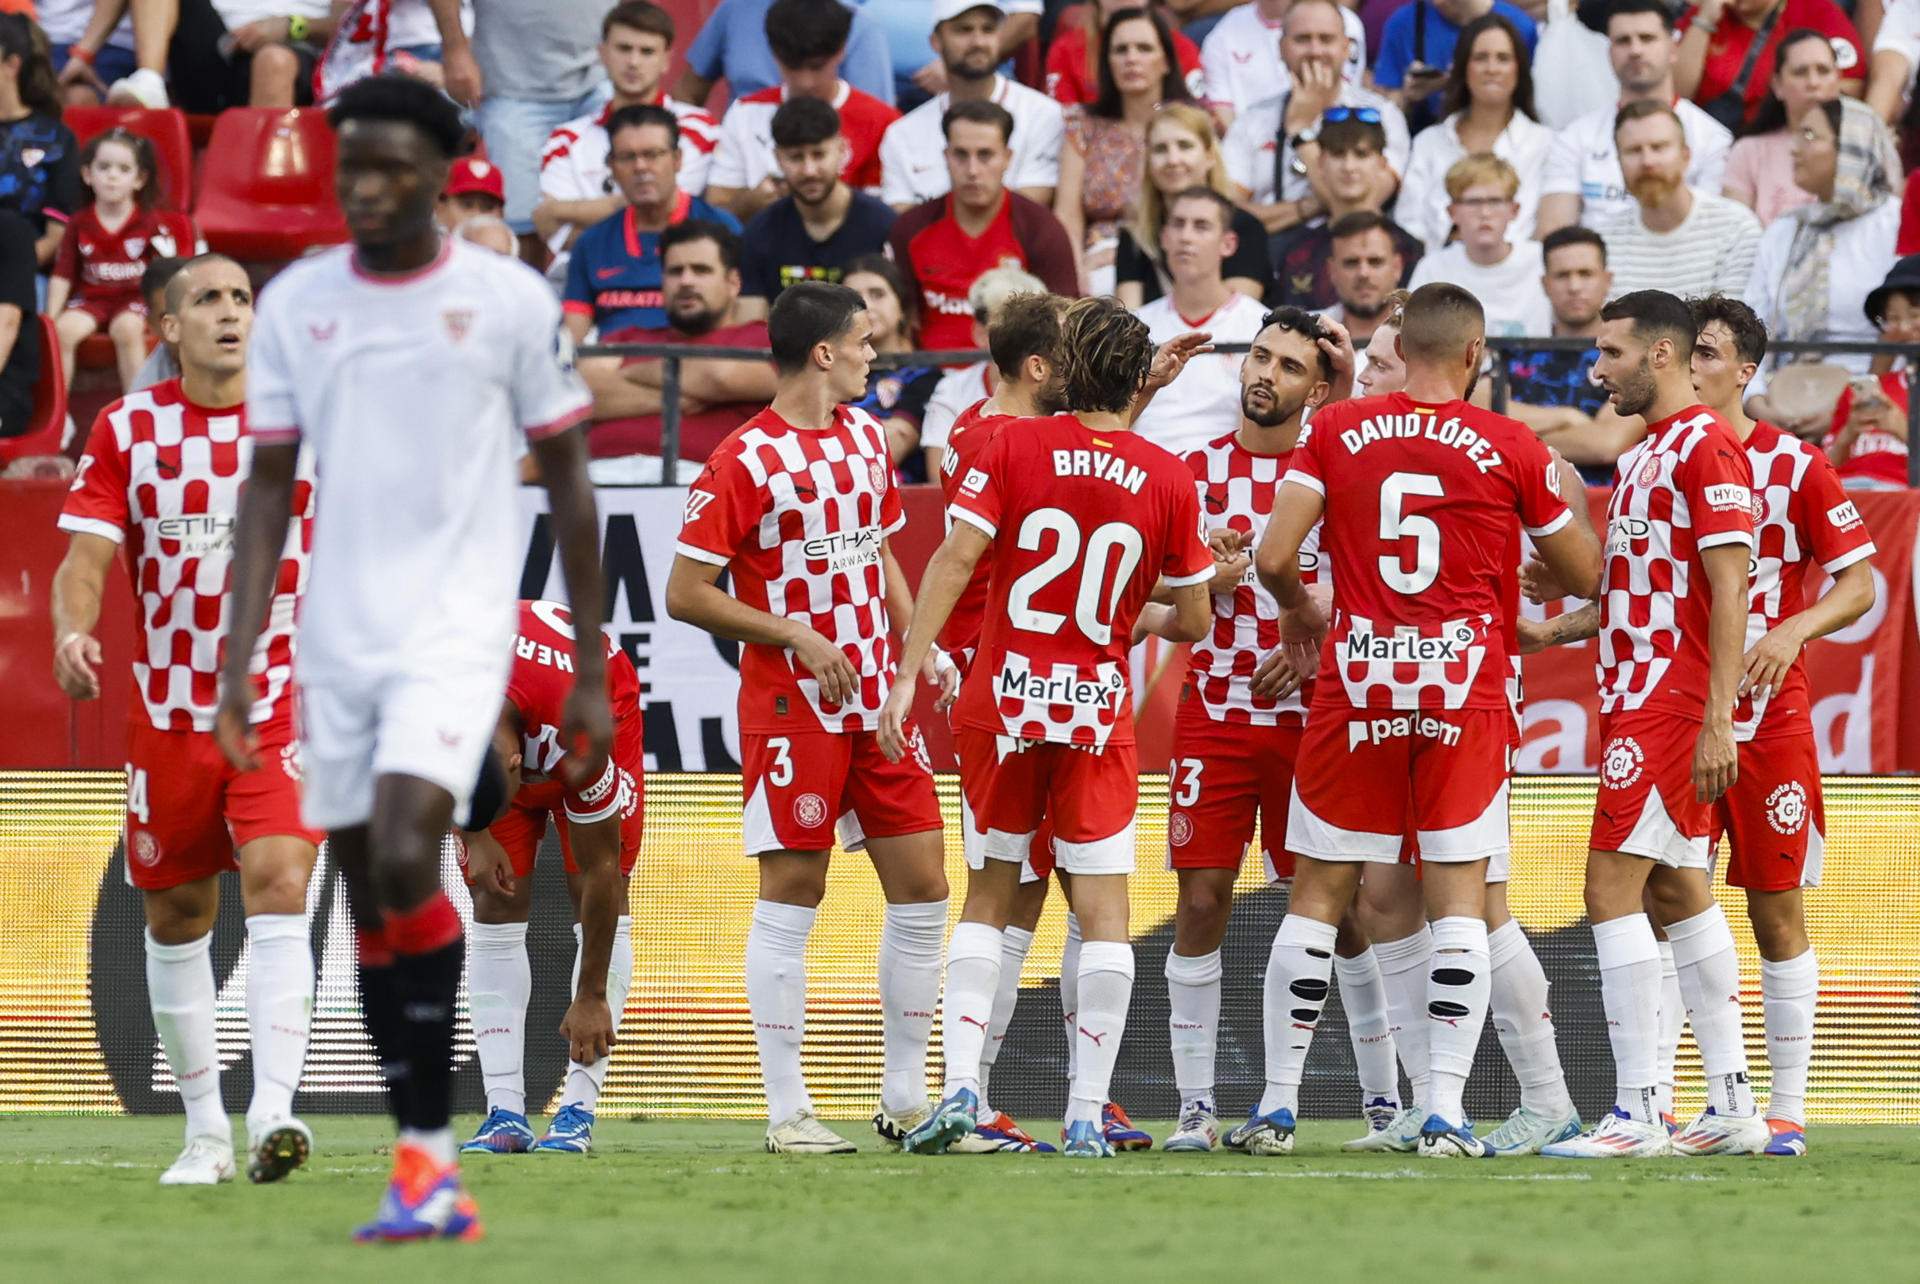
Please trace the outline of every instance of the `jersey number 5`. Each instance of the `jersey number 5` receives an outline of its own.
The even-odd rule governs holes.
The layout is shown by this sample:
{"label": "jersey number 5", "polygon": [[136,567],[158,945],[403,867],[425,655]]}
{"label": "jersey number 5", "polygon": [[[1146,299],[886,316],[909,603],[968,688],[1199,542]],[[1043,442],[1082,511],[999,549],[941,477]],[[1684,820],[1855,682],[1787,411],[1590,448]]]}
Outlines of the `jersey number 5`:
{"label": "jersey number 5", "polygon": [[[1111,643],[1113,617],[1119,598],[1145,552],[1139,530],[1121,522],[1104,523],[1083,540],[1081,529],[1070,514],[1058,508],[1040,508],[1027,515],[1018,532],[1017,547],[1027,551],[1038,551],[1047,532],[1056,535],[1054,553],[1014,581],[1008,596],[1009,619],[1016,628],[1051,635],[1059,631],[1067,616],[1033,607],[1034,596],[1079,564],[1081,577],[1075,594],[1074,619],[1081,633],[1098,647]],[[1110,592],[1101,600],[1110,560],[1117,558]]]}
{"label": "jersey number 5", "polygon": [[1408,495],[1439,498],[1444,493],[1439,476],[1396,471],[1386,478],[1380,491],[1379,536],[1383,543],[1412,540],[1413,566],[1408,568],[1405,547],[1395,554],[1379,556],[1380,575],[1387,586],[1404,595],[1415,595],[1426,591],[1437,578],[1440,561],[1440,529],[1432,519],[1422,515],[1402,513]]}

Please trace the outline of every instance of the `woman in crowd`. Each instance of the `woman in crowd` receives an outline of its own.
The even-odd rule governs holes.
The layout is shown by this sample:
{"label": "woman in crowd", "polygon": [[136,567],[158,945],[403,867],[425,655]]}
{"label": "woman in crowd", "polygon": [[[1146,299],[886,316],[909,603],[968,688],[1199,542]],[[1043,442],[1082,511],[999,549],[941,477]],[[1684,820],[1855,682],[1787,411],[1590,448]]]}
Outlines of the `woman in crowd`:
{"label": "woman in crowd", "polygon": [[1839,97],[1840,76],[1832,46],[1823,34],[1804,28],[1789,32],[1779,43],[1770,91],[1752,125],[1744,129],[1728,155],[1722,194],[1753,209],[1764,225],[1815,198],[1793,181],[1793,137],[1788,122],[1801,120],[1810,108]]}
{"label": "woman in crowd", "polygon": [[[1141,7],[1141,0],[1097,0],[1093,3],[1068,5],[1060,14],[1045,59],[1045,91],[1064,107],[1077,103],[1094,103],[1099,93],[1100,63],[1097,33],[1104,32],[1112,15],[1122,9]],[[1201,96],[1201,52],[1196,44],[1177,29],[1171,29],[1172,60],[1192,96]]]}
{"label": "woman in crowd", "polygon": [[[1903,365],[1881,371],[1878,362],[1891,362],[1891,357],[1876,360],[1877,374],[1854,378],[1840,394],[1822,444],[1847,487],[1866,489],[1904,489],[1909,475],[1908,412],[1910,389],[1909,370]],[[1868,295],[1865,310],[1884,343],[1913,343],[1920,340],[1920,256],[1908,256],[1897,262],[1881,284]]]}
{"label": "woman in crowd", "polygon": [[22,214],[36,229],[36,261],[43,270],[51,265],[68,221],[82,200],[78,151],[73,134],[61,120],[60,94],[43,32],[26,16],[0,13],[0,207]]}
{"label": "woman in crowd", "polygon": [[[1135,309],[1162,296],[1170,286],[1161,261],[1160,236],[1169,197],[1191,186],[1206,186],[1232,200],[1235,196],[1209,115],[1197,105],[1181,102],[1164,105],[1155,114],[1147,132],[1146,172],[1131,219],[1118,235],[1115,294],[1127,307]],[[1236,206],[1231,229],[1236,235],[1236,248],[1222,266],[1227,287],[1258,300],[1266,297],[1272,277],[1268,235],[1257,217]]]}
{"label": "woman in crowd", "polygon": [[1408,167],[1394,211],[1396,221],[1433,251],[1443,248],[1453,232],[1444,177],[1453,164],[1471,154],[1491,153],[1507,161],[1520,176],[1519,213],[1509,228],[1508,240],[1518,242],[1533,236],[1543,171],[1552,142],[1552,132],[1535,118],[1533,81],[1525,46],[1514,24],[1498,13],[1488,13],[1466,25],[1459,38],[1443,96],[1445,119],[1415,136]]}
{"label": "woman in crowd", "polygon": [[[893,459],[906,473],[918,475],[920,428],[927,403],[942,374],[940,367],[928,365],[892,366],[876,362],[870,374],[867,394],[856,406],[870,413],[885,426]],[[914,297],[891,258],[876,254],[855,258],[848,266],[841,282],[859,293],[865,301],[873,327],[871,345],[880,355],[915,351],[917,326]]]}
{"label": "woman in crowd", "polygon": [[1065,131],[1054,210],[1080,255],[1082,288],[1095,295],[1112,293],[1118,229],[1141,187],[1147,128],[1159,104],[1190,99],[1175,62],[1170,29],[1158,14],[1146,8],[1125,8],[1112,13],[1103,32],[1098,95],[1093,104],[1073,104],[1065,109]]}

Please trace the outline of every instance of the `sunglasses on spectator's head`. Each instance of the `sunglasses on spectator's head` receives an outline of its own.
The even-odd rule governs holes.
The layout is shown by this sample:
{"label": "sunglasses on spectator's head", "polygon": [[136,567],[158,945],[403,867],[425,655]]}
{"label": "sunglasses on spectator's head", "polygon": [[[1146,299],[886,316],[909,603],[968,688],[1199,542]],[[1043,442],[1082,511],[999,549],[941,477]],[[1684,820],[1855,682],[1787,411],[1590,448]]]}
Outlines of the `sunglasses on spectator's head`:
{"label": "sunglasses on spectator's head", "polygon": [[1323,122],[1332,123],[1354,120],[1363,124],[1378,125],[1382,124],[1382,116],[1378,109],[1367,107],[1336,106],[1326,110],[1323,115]]}

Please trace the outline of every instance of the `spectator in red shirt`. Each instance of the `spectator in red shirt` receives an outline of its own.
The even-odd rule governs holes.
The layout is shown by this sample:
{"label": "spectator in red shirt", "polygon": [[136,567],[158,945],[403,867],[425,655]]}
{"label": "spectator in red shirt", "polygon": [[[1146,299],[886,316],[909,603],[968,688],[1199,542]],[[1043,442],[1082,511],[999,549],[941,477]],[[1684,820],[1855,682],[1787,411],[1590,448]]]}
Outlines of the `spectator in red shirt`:
{"label": "spectator in red shirt", "polygon": [[995,102],[956,102],[942,117],[951,192],[906,211],[896,222],[890,236],[891,248],[917,293],[922,324],[920,340],[926,350],[956,350],[970,347],[973,319],[967,292],[981,274],[998,267],[1019,265],[1041,279],[1054,294],[1078,295],[1076,252],[1062,225],[1047,208],[1006,188],[1005,177],[1011,157],[1012,116]]}
{"label": "spectator in red shirt", "polygon": [[[1674,74],[1676,89],[1733,129],[1756,118],[1772,83],[1778,46],[1786,33],[1802,28],[1815,30],[1830,39],[1844,92],[1858,98],[1864,91],[1868,66],[1867,53],[1859,35],[1843,11],[1830,0],[1703,0],[1683,13],[1675,24],[1678,36]],[[1729,95],[1755,39],[1766,41],[1744,84],[1741,103],[1735,105]]]}
{"label": "spectator in red shirt", "polygon": [[[1907,487],[1909,474],[1908,409],[1910,371],[1901,369],[1855,378],[1843,389],[1835,405],[1829,429],[1821,443],[1848,488],[1895,489]],[[1920,339],[1920,255],[1900,258],[1881,285],[1869,293],[1865,307],[1868,319],[1878,328],[1881,342],[1912,343]]]}
{"label": "spectator in red shirt", "polygon": [[152,142],[125,129],[114,128],[90,140],[81,153],[81,175],[95,198],[74,215],[59,249],[48,286],[47,314],[55,316],[64,368],[71,385],[76,350],[84,339],[103,328],[113,339],[122,390],[131,389],[147,354],[146,305],[140,284],[149,260],[195,254],[197,234],[187,215],[152,209],[157,166]]}
{"label": "spectator in red shirt", "polygon": [[[1141,0],[1098,0],[1094,3],[1073,6],[1062,13],[1046,60],[1046,87],[1048,94],[1064,105],[1093,103],[1100,95],[1100,72],[1093,32],[1105,32],[1113,14],[1124,9],[1141,7]],[[1199,47],[1179,31],[1174,21],[1169,21],[1174,53],[1189,96],[1200,97],[1204,88]]]}
{"label": "spectator in red shirt", "polygon": [[[741,287],[739,237],[716,221],[691,219],[665,229],[660,238],[667,326],[624,334],[625,341],[766,349],[769,339],[764,320],[742,321],[738,311]],[[598,462],[591,470],[595,482],[641,483],[662,481],[662,411],[665,362],[660,359],[632,359],[616,369],[582,373],[594,394],[595,424],[589,434],[590,455]],[[764,362],[713,359],[682,361],[680,368],[680,440],[675,482],[691,482],[714,447],[768,402],[775,393],[773,366]]]}

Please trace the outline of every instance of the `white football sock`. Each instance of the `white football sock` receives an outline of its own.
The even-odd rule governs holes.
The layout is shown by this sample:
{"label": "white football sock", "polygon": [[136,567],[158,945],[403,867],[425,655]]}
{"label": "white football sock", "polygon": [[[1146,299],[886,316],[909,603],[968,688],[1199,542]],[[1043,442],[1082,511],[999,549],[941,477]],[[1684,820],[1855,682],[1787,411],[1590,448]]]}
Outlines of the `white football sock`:
{"label": "white football sock", "polygon": [[1428,1010],[1430,1021],[1430,1097],[1426,1104],[1428,1111],[1455,1126],[1465,1124],[1463,1093],[1479,1044],[1489,1003],[1490,967],[1487,931],[1483,919],[1464,916],[1445,916],[1431,924],[1434,951],[1429,977]]}
{"label": "white football sock", "polygon": [[1668,926],[1682,993],[1702,1060],[1709,1106],[1722,1116],[1750,1117],[1755,1111],[1741,1021],[1739,962],[1733,937],[1722,909],[1716,904],[1693,917]]}
{"label": "white football sock", "polygon": [[[606,986],[606,999],[612,1020],[613,1031],[617,1036],[632,983],[633,965],[630,916],[620,915],[616,921]],[[610,1063],[610,1056],[599,1059],[589,1066],[571,1060],[559,1108],[576,1105],[591,1113],[595,1111]],[[573,929],[577,940],[570,994],[578,992],[583,946],[583,929],[577,922]]]}
{"label": "white football sock", "polygon": [[948,946],[945,989],[942,1012],[946,1078],[943,1096],[950,1096],[963,1089],[978,1093],[983,1052],[991,1036],[991,1018],[997,995],[1005,942],[1003,931],[985,923],[963,921],[956,925]]}
{"label": "white football sock", "polygon": [[531,971],[526,945],[527,923],[488,924],[475,921],[467,930],[467,956],[470,1011],[477,1053],[481,1066],[489,1111],[500,1109],[524,1116],[526,1112],[524,1073],[525,1019],[531,992]]}
{"label": "white football sock", "polygon": [[1075,1080],[1077,1067],[1077,1021],[1079,1001],[1079,982],[1080,960],[1083,945],[1078,917],[1069,910],[1065,918],[1065,933],[1059,977],[1059,996],[1067,1048],[1067,1074],[1069,1085]]}
{"label": "white football sock", "polygon": [[1764,1017],[1772,1076],[1767,1116],[1805,1126],[1805,1099],[1819,981],[1818,961],[1811,947],[1795,959],[1778,962],[1762,961],[1761,970]]}
{"label": "white football sock", "polygon": [[811,1104],[801,1072],[801,1049],[806,1017],[806,944],[817,913],[815,908],[756,900],[745,953],[746,986],[771,1121],[777,1125]]}
{"label": "white football sock", "polygon": [[1639,1122],[1659,1122],[1655,1099],[1656,1071],[1654,1062],[1659,1022],[1660,957],[1650,920],[1644,912],[1593,925],[1604,1010],[1616,1068],[1616,1108]]}
{"label": "white football sock", "polygon": [[1671,940],[1657,940],[1661,968],[1660,991],[1660,1007],[1655,1068],[1655,1103],[1660,1115],[1673,1116],[1677,1076],[1676,1071],[1677,1051],[1687,1023],[1687,1018]]}
{"label": "white football sock", "polygon": [[290,1116],[301,1076],[308,1039],[315,984],[314,966],[305,914],[261,915],[248,916],[246,923],[250,945],[246,996],[253,1069],[253,1090],[247,1116],[250,1123]]}
{"label": "white football sock", "polygon": [[1263,1022],[1265,1053],[1265,1088],[1257,1109],[1262,1116],[1284,1108],[1298,1114],[1298,1095],[1307,1054],[1328,993],[1337,927],[1290,913],[1284,917],[1273,941],[1263,987]]}
{"label": "white football sock", "polygon": [[990,1118],[995,1112],[989,1103],[991,1072],[1003,1045],[1017,1007],[1022,969],[1035,937],[1032,931],[1010,926],[1004,929],[1001,962],[987,1038],[980,1055],[978,1099],[978,1113],[981,1118]]}
{"label": "white football sock", "polygon": [[1067,1124],[1088,1120],[1099,1126],[1104,1105],[1109,1100],[1111,1080],[1127,1018],[1134,975],[1134,950],[1129,942],[1093,941],[1083,943],[1080,953],[1079,986],[1080,1003],[1076,1023],[1077,1063],[1066,1120]]}
{"label": "white football sock", "polygon": [[1489,1009],[1499,1041],[1519,1085],[1522,1106],[1535,1113],[1557,1117],[1574,1113],[1557,1050],[1555,1029],[1548,1003],[1549,984],[1535,951],[1517,920],[1511,919],[1488,934],[1491,981]]}
{"label": "white football sock", "polygon": [[1429,1076],[1429,1019],[1425,1011],[1427,979],[1432,949],[1431,929],[1424,922],[1415,933],[1396,941],[1375,942],[1372,949],[1380,968],[1389,1024],[1398,1058],[1409,1079],[1408,1104],[1417,1105],[1426,1102]]}
{"label": "white football sock", "polygon": [[889,905],[885,907],[879,954],[879,988],[883,1018],[883,1072],[881,1102],[883,1109],[900,1114],[924,1105],[928,1094],[927,1055],[941,988],[942,952],[946,934],[948,900]]}
{"label": "white football sock", "polygon": [[1399,1080],[1395,1046],[1387,1012],[1384,984],[1378,961],[1372,947],[1349,959],[1335,954],[1334,965],[1342,1005],[1346,1015],[1363,1105],[1383,1099],[1397,1107]]}
{"label": "white football sock", "polygon": [[1169,1027],[1171,1052],[1183,1115],[1197,1106],[1213,1110],[1216,1042],[1220,1011],[1223,969],[1218,949],[1201,956],[1185,956],[1169,951],[1165,967],[1170,1006]]}
{"label": "white football sock", "polygon": [[187,1138],[212,1137],[231,1145],[231,1129],[222,1103],[215,1019],[216,987],[210,956],[212,933],[182,945],[160,945],[148,930],[145,938],[146,970],[151,1013],[183,1103]]}

